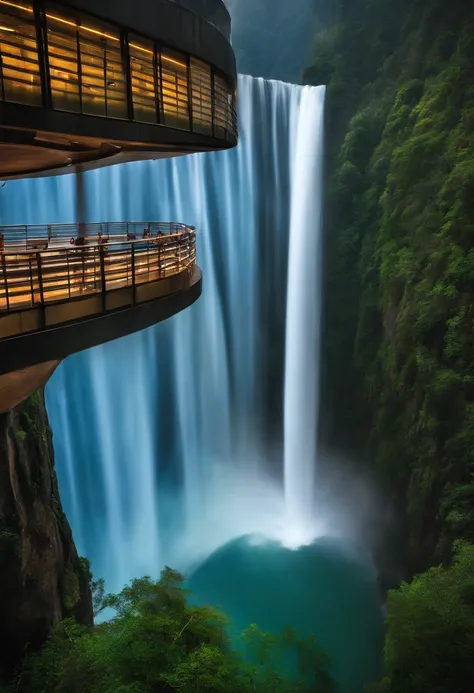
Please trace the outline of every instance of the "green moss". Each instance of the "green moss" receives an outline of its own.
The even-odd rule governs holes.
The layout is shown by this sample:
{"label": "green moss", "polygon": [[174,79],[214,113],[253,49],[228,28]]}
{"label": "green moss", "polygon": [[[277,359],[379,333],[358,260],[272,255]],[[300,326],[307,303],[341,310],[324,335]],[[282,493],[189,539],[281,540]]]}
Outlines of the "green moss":
{"label": "green moss", "polygon": [[26,439],[27,435],[26,431],[20,429],[16,431],[15,430],[15,435],[16,439],[20,442],[22,442]]}
{"label": "green moss", "polygon": [[72,611],[80,600],[80,588],[78,576],[72,568],[67,568],[64,574],[62,588],[62,598],[64,606],[68,611]]}
{"label": "green moss", "polygon": [[[323,426],[329,444],[370,458],[382,484],[405,507],[414,562],[410,569],[420,570],[444,555],[455,537],[474,537],[474,515],[468,511],[464,495],[474,472],[474,189],[474,51],[473,46],[474,6],[460,1],[425,0],[415,3],[391,0],[353,0],[340,10],[337,26],[315,41],[315,62],[320,60],[328,79],[328,124],[327,267],[324,341]],[[359,45],[364,45],[364,56],[354,61]]]}

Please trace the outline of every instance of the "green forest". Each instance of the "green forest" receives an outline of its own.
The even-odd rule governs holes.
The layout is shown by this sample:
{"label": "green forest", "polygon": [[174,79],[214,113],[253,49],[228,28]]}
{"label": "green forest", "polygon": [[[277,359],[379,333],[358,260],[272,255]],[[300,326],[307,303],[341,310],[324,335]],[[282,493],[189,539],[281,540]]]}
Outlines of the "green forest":
{"label": "green forest", "polygon": [[[383,552],[395,554],[405,579],[413,581],[389,593],[385,660],[387,680],[373,691],[414,692],[457,692],[470,690],[473,673],[468,654],[473,648],[472,542],[474,538],[474,30],[474,6],[461,0],[340,0],[336,20],[316,37],[306,83],[327,85],[326,153],[325,302],[323,361],[323,419],[321,429],[326,447],[356,459],[376,478],[399,521],[386,523]],[[388,574],[385,582],[394,587],[396,581]]]}
{"label": "green forest", "polygon": [[193,605],[185,588],[183,576],[168,567],[164,569],[159,580],[155,581],[148,577],[134,580],[117,595],[105,595],[103,581],[93,579],[87,559],[81,559],[91,586],[95,617],[108,608],[108,620],[93,627],[82,626],[73,619],[65,619],[58,623],[41,651],[27,654],[10,684],[0,688],[0,693],[169,693],[176,690],[189,693],[332,693],[335,689],[329,670],[329,662],[313,638],[302,638],[289,628],[277,635],[264,632],[255,624],[251,624],[242,632],[239,642],[231,644],[227,634],[228,621],[224,614],[208,606]]}

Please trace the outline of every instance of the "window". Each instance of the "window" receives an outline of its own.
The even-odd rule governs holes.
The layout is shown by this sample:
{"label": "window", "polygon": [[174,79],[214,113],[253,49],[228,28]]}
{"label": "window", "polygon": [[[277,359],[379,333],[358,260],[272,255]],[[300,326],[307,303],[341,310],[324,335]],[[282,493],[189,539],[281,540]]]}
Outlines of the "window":
{"label": "window", "polygon": [[167,49],[162,51],[161,56],[161,80],[163,111],[163,121],[165,125],[189,129],[188,85],[187,76],[187,66],[185,56]]}
{"label": "window", "polygon": [[129,44],[130,64],[134,120],[146,122],[156,123],[158,119],[157,106],[156,83],[156,68],[153,42],[138,38],[134,36],[129,36]]}
{"label": "window", "polygon": [[62,10],[51,9],[47,11],[48,39],[48,51],[53,108],[93,115],[123,118],[127,118],[126,86],[124,76],[124,64],[121,52],[120,38],[118,33],[106,27],[72,15],[66,16]]}
{"label": "window", "polygon": [[36,32],[33,9],[30,1],[19,3],[0,1],[0,96],[2,100],[31,105],[41,105],[42,99]]}
{"label": "window", "polygon": [[218,137],[224,137],[227,130],[228,131],[232,131],[232,102],[227,85],[224,79],[214,74],[214,113],[215,135]]}
{"label": "window", "polygon": [[78,29],[79,33],[82,112],[93,115],[121,118],[127,118],[126,86],[124,76],[124,63],[121,52],[120,38],[118,33],[102,26],[92,24],[87,20],[82,21]]}
{"label": "window", "polygon": [[199,60],[192,58],[191,63],[192,99],[193,131],[208,134],[212,134],[212,101],[211,78],[211,69],[207,64]]}
{"label": "window", "polygon": [[54,109],[76,112],[81,112],[79,88],[77,48],[77,30],[75,21],[68,18],[54,10],[46,12],[47,24],[47,48],[49,64],[52,104]]}

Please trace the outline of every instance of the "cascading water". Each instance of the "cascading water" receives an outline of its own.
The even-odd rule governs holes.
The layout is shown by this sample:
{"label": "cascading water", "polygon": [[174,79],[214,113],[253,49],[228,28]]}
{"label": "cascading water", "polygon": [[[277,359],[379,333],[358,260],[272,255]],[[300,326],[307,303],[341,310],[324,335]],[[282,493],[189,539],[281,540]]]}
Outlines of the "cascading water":
{"label": "cascading water", "polygon": [[314,89],[308,88],[303,91],[297,114],[295,153],[293,157],[287,295],[284,401],[284,477],[286,521],[285,528],[285,542],[296,547],[311,542],[315,536],[315,471],[317,451],[315,430],[317,429],[318,409],[321,271],[322,161],[325,88]]}
{"label": "cascading water", "polygon": [[[260,534],[291,542],[314,538],[313,514],[310,505],[315,449],[309,438],[316,424],[317,339],[320,199],[324,90],[240,77],[239,86],[241,142],[236,150],[156,162],[144,162],[94,171],[84,175],[85,209],[87,221],[135,219],[181,220],[199,229],[198,258],[204,272],[204,295],[193,307],[159,326],[70,358],[60,366],[47,388],[47,405],[53,431],[62,498],[81,551],[91,558],[95,572],[106,577],[110,589],[117,589],[134,574],[155,573],[165,562],[183,570],[232,538],[245,534]],[[76,191],[72,177],[9,182],[0,202],[3,223],[72,221]],[[281,441],[281,402],[283,385],[287,264],[289,235],[290,245],[285,402],[285,490],[287,514],[283,511]]]}
{"label": "cascading water", "polygon": [[85,201],[77,206],[86,221],[178,220],[198,228],[198,259],[204,274],[202,298],[188,310],[148,330],[71,357],[59,366],[47,387],[47,407],[52,427],[61,495],[79,550],[91,560],[94,574],[105,578],[108,590],[117,591],[132,577],[157,574],[164,563],[188,572],[189,583],[199,600],[223,606],[238,629],[254,622],[273,632],[290,625],[307,635],[315,633],[332,660],[341,693],[361,693],[365,684],[378,679],[382,629],[374,577],[367,555],[351,537],[356,518],[318,482],[315,490],[320,274],[321,186],[324,90],[239,77],[240,144],[235,150],[163,161],[128,164],[86,173],[77,189],[72,176],[9,182],[0,192],[0,223],[39,223],[73,221],[77,192]]}

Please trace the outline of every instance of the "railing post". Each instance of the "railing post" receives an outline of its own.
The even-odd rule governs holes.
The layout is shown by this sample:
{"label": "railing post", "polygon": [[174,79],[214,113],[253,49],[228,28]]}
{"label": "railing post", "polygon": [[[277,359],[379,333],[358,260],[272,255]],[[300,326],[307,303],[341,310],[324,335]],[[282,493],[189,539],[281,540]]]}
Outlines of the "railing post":
{"label": "railing post", "polygon": [[68,297],[70,300],[71,296],[70,275],[70,272],[69,251],[66,251],[67,267],[68,290]]}
{"label": "railing post", "polygon": [[35,301],[34,285],[33,274],[31,258],[31,255],[28,259],[29,268],[30,282],[31,302],[31,306],[34,307]]}
{"label": "railing post", "polygon": [[7,309],[8,311],[9,309],[9,302],[8,283],[7,278],[6,261],[5,254],[3,253],[1,254],[2,264],[2,269],[5,288],[6,305]]}
{"label": "railing post", "polygon": [[132,291],[132,306],[136,306],[136,291],[135,268],[135,245],[132,239],[131,246],[131,269]]}
{"label": "railing post", "polygon": [[39,290],[41,311],[42,327],[45,327],[46,320],[45,319],[45,311],[44,292],[42,272],[42,262],[41,255],[38,251],[36,254],[38,277],[38,284]]}
{"label": "railing post", "polygon": [[99,250],[100,275],[101,282],[102,302],[102,309],[104,313],[106,310],[106,285],[105,266],[105,262],[104,249],[103,245],[98,246]]}
{"label": "railing post", "polygon": [[40,299],[40,303],[44,305],[44,292],[43,285],[42,268],[42,264],[41,255],[38,251],[36,254],[37,263],[38,279],[38,283]]}

